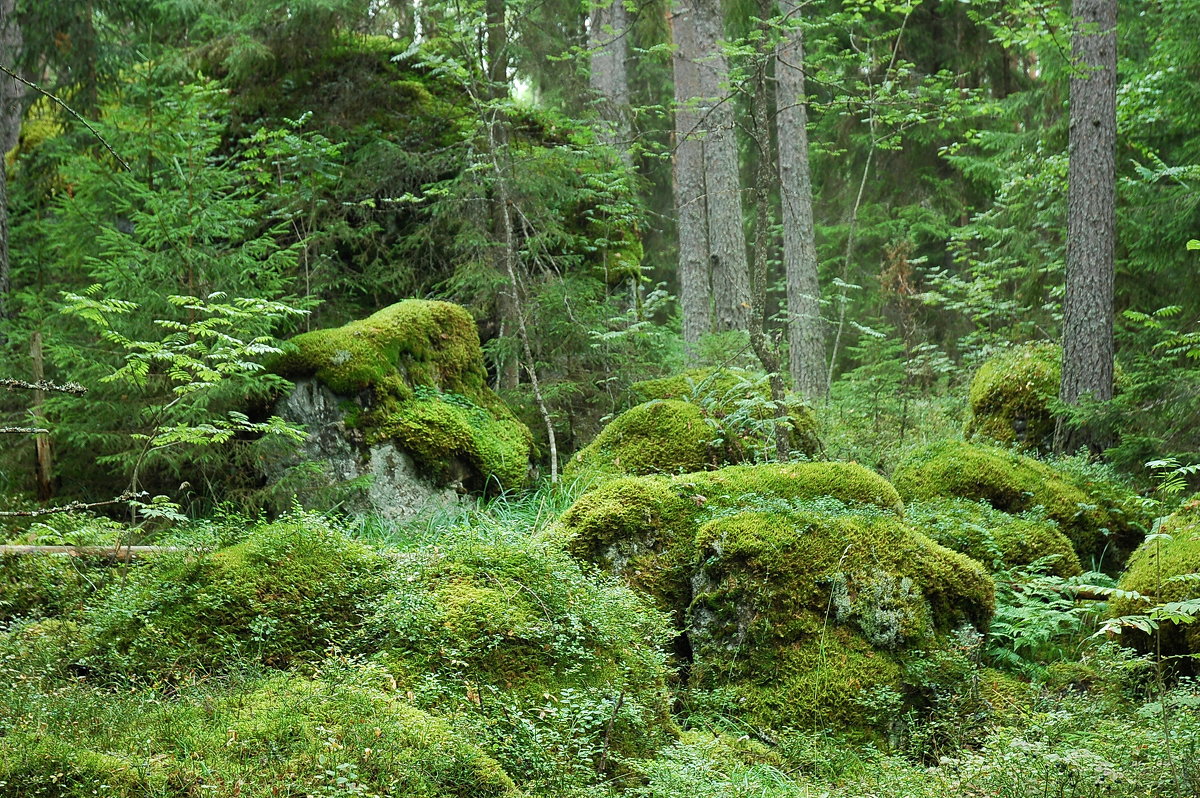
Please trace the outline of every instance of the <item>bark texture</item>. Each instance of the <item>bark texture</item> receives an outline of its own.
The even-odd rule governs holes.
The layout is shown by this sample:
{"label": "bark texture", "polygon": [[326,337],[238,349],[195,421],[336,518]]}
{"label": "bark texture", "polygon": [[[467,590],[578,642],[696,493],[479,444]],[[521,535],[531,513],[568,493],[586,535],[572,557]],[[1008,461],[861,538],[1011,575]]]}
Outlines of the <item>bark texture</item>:
{"label": "bark texture", "polygon": [[819,302],[820,292],[813,215],[813,198],[809,158],[803,36],[799,26],[801,7],[795,0],[783,0],[780,7],[791,27],[779,49],[776,63],[777,107],[776,123],[779,157],[780,192],[782,203],[783,252],[788,312],[789,369],[795,389],[809,400],[825,396],[827,388],[824,331]]}
{"label": "bark texture", "polygon": [[[493,242],[492,265],[497,274],[496,308],[499,319],[499,337],[517,341],[519,330],[519,315],[518,287],[512,278],[516,256],[505,176],[498,167],[497,181],[492,191],[491,206]],[[499,165],[507,155],[508,131],[501,104],[508,95],[508,46],[504,0],[487,0],[485,7],[487,33],[486,38],[487,71],[492,107],[486,110],[489,141],[489,152],[494,164]],[[495,384],[499,390],[515,389],[520,382],[520,361],[515,349],[500,352]]]}
{"label": "bark texture", "polygon": [[[24,97],[24,85],[5,75],[0,75],[0,158],[18,144]],[[4,164],[0,162],[0,322],[9,318],[11,285],[9,249],[9,226],[7,196],[7,178]],[[15,0],[0,0],[0,62],[15,69],[22,45],[21,31],[15,16]],[[7,340],[6,330],[0,329],[0,346]]]}
{"label": "bark texture", "polygon": [[[1074,73],[1070,82],[1069,172],[1066,286],[1063,329],[1063,360],[1060,398],[1071,405],[1088,395],[1097,400],[1109,400],[1113,394],[1113,344],[1115,229],[1116,69],[1116,30],[1117,0],[1074,0],[1072,7],[1077,26],[1073,39]],[[1083,430],[1059,436],[1060,445],[1072,450],[1080,445],[1099,446],[1095,430]]]}
{"label": "bark texture", "polygon": [[630,135],[630,98],[627,75],[627,39],[629,20],[623,0],[613,0],[607,5],[593,8],[589,16],[589,49],[591,53],[590,87],[598,100],[601,119],[607,124],[602,134],[605,141],[620,150],[622,159],[627,166],[632,166],[632,156],[629,149]]}
{"label": "bark texture", "polygon": [[[684,0],[672,18],[672,29],[675,36],[676,100],[678,109],[676,122],[677,148],[699,141],[699,147],[676,157],[676,186],[693,193],[698,182],[704,202],[704,253],[712,291],[715,330],[747,330],[750,306],[749,276],[743,220],[737,146],[734,134],[734,107],[728,95],[728,65],[719,45],[723,35],[721,8],[718,0]],[[694,266],[684,264],[686,247],[688,259],[694,259],[701,239],[684,240],[697,234],[681,217],[679,230],[681,295],[689,292],[683,287],[684,273]],[[699,178],[694,174],[680,175],[681,170],[693,168],[698,161],[701,172]],[[676,199],[682,217],[684,205],[693,200],[690,194]],[[686,319],[688,302],[683,299]]]}

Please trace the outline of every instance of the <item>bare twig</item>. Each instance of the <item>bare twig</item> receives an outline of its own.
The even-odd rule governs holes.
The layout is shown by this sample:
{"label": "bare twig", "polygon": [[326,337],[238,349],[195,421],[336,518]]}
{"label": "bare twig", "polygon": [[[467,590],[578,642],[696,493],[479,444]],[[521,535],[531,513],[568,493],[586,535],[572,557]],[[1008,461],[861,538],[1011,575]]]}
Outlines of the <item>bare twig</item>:
{"label": "bare twig", "polygon": [[40,380],[33,382],[10,378],[0,378],[0,386],[10,391],[19,390],[26,390],[56,392],[82,396],[87,393],[87,389],[77,383],[71,382],[59,385],[45,380]]}
{"label": "bare twig", "polygon": [[0,511],[0,517],[37,517],[61,513],[84,511],[99,507],[115,505],[124,503],[147,496],[148,492],[136,492],[128,491],[110,500],[87,503],[77,501],[51,507],[26,510]]}
{"label": "bare twig", "polygon": [[53,93],[22,77],[4,65],[0,63],[0,71],[41,94],[60,106],[84,125],[121,165],[127,171],[132,171],[130,166],[115,150],[90,122],[73,109]]}
{"label": "bare twig", "polygon": [[49,430],[44,428],[24,427],[0,427],[0,434],[48,434]]}
{"label": "bare twig", "polygon": [[127,562],[140,557],[157,554],[189,552],[193,550],[181,547],[163,546],[125,546],[93,546],[33,545],[0,545],[0,556],[41,555],[50,555],[80,557],[96,557]]}

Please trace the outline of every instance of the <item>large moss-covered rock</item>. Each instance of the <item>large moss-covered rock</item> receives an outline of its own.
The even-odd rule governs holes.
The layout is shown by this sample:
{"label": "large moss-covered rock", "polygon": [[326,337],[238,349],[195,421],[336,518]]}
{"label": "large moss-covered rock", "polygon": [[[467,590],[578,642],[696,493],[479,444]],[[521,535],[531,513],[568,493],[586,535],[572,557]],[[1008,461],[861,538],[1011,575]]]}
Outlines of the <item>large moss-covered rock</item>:
{"label": "large moss-covered rock", "polygon": [[1047,561],[1047,572],[1063,577],[1078,576],[1082,571],[1079,559],[1070,541],[1052,520],[1030,513],[1014,515],[997,510],[987,503],[955,498],[909,502],[905,512],[906,520],[937,543],[975,559],[991,570],[1025,566],[1040,561]]}
{"label": "large moss-covered rock", "polygon": [[[766,377],[743,369],[693,369],[678,375],[633,383],[628,390],[637,403],[656,399],[685,401],[702,408],[706,416],[723,434],[725,462],[740,462],[750,459],[752,446],[757,445],[767,451],[775,451],[770,421],[776,413],[768,404],[771,400],[770,387]],[[785,416],[790,449],[812,458],[821,450],[814,413],[798,395],[789,392],[785,397],[783,410]]]}
{"label": "large moss-covered rock", "polygon": [[[1143,542],[1129,560],[1127,569],[1119,583],[1119,589],[1139,593],[1144,599],[1126,597],[1113,599],[1109,605],[1109,616],[1115,618],[1145,614],[1154,606],[1200,599],[1200,495],[1185,504],[1183,508],[1164,520],[1158,531],[1167,537],[1156,536]],[[1125,628],[1121,636],[1123,640],[1142,650],[1158,650],[1164,655],[1200,655],[1200,623],[1178,623],[1164,619],[1159,628],[1156,639],[1131,627]],[[1193,664],[1191,671],[1200,670]]]}
{"label": "large moss-covered rock", "polygon": [[636,475],[656,473],[675,473],[701,470],[717,460],[719,431],[709,423],[700,407],[685,402],[673,400],[650,400],[621,414],[604,428],[594,440],[571,459],[564,471],[564,475],[625,473]]}
{"label": "large moss-covered rock", "polygon": [[688,628],[695,659],[692,671],[692,687],[727,687],[735,693],[744,718],[759,726],[779,728],[790,726],[860,727],[870,725],[868,696],[882,688],[901,689],[904,652],[938,646],[937,638],[966,623],[985,630],[994,608],[994,586],[979,563],[937,545],[889,513],[856,513],[796,510],[792,512],[748,512],[709,521],[697,533],[699,567],[694,578]]}
{"label": "large moss-covered rock", "polygon": [[474,489],[519,487],[527,481],[532,436],[487,386],[478,333],[471,317],[463,308],[449,303],[414,299],[400,302],[344,327],[306,332],[290,340],[276,367],[283,376],[299,380],[313,377],[342,400],[347,424],[367,445],[393,443],[412,456],[425,473],[441,484],[457,480]]}
{"label": "large moss-covered rock", "polygon": [[996,447],[950,440],[929,445],[916,451],[895,470],[893,481],[901,496],[910,501],[954,497],[986,502],[1000,511],[1017,514],[1040,507],[1047,517],[1057,522],[1084,564],[1110,564],[1137,545],[1151,518],[1151,513],[1131,490],[1107,481],[1070,473],[1029,457]]}
{"label": "large moss-covered rock", "polygon": [[1006,444],[1035,449],[1048,449],[1053,439],[1055,420],[1049,404],[1058,396],[1062,356],[1061,347],[1051,342],[1038,342],[1019,346],[1012,346],[986,360],[978,369],[971,382],[969,396],[969,413],[965,430],[968,438],[977,436]]}

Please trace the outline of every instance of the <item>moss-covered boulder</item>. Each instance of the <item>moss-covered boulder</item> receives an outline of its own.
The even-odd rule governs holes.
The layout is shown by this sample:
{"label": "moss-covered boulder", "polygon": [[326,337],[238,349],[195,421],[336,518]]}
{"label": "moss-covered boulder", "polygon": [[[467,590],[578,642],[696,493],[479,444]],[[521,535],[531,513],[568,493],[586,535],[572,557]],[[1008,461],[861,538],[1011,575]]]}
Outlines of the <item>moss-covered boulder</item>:
{"label": "moss-covered boulder", "polygon": [[700,407],[685,402],[673,400],[650,400],[621,414],[604,428],[594,440],[571,459],[564,470],[564,475],[587,474],[631,474],[674,473],[698,471],[717,462],[719,431],[709,423]]}
{"label": "moss-covered boulder", "polygon": [[609,480],[584,493],[561,517],[557,528],[571,554],[620,575],[637,589],[652,597],[661,608],[669,612],[681,623],[690,600],[690,579],[696,559],[695,534],[700,525],[715,515],[768,506],[789,509],[806,500],[829,498],[851,505],[867,505],[899,513],[903,506],[894,488],[880,476],[857,464],[823,462],[731,466],[714,471],[685,474],[671,478],[650,476]]}
{"label": "moss-covered boulder", "polygon": [[555,795],[566,785],[619,776],[621,760],[650,755],[674,736],[664,650],[669,634],[665,617],[620,581],[590,574],[557,547],[517,542],[482,543],[469,539],[414,553],[400,563],[405,581],[380,601],[364,629],[377,658],[418,706],[436,713],[452,714],[476,732],[476,740],[528,788]]}
{"label": "moss-covered boulder", "polygon": [[248,660],[277,668],[321,658],[329,644],[344,644],[365,620],[365,604],[385,589],[389,560],[313,516],[297,516],[252,527],[241,542],[209,552],[161,556],[137,564],[126,578],[109,586],[80,616],[80,633],[89,644],[77,663],[94,673],[150,681],[172,681],[243,666]]}
{"label": "moss-covered boulder", "polygon": [[528,428],[518,421],[487,385],[477,329],[467,310],[449,303],[414,299],[397,303],[370,316],[337,328],[313,331],[291,338],[275,369],[290,379],[314,378],[343,400],[347,424],[368,444],[392,442],[412,456],[425,473],[441,483],[457,478],[472,489],[520,487],[527,479],[532,439]]}
{"label": "moss-covered boulder", "polygon": [[1037,508],[1058,524],[1084,563],[1110,566],[1138,544],[1152,517],[1152,512],[1139,501],[1133,491],[1106,480],[1068,472],[1035,459],[1001,448],[951,440],[928,445],[912,453],[893,473],[893,483],[907,502],[954,497],[986,502],[1003,513],[1018,514]]}
{"label": "moss-covered boulder", "polygon": [[[770,387],[766,376],[742,369],[693,369],[678,375],[633,383],[628,391],[636,402],[645,402],[657,399],[686,401],[703,409],[705,415],[722,433],[725,462],[737,463],[752,459],[754,447],[770,452],[774,452],[773,427],[772,420],[777,414],[770,405],[771,397]],[[814,413],[797,394],[789,393],[785,397],[783,411],[787,418],[787,429],[790,449],[811,458],[821,450]]]}
{"label": "moss-covered boulder", "polygon": [[910,524],[941,545],[975,559],[992,571],[1029,565],[1041,561],[1046,562],[1047,572],[1063,577],[1078,576],[1082,571],[1079,559],[1070,540],[1061,531],[1056,522],[1034,513],[1014,515],[997,510],[987,503],[955,498],[945,498],[910,503],[906,506],[905,517]]}
{"label": "moss-covered boulder", "polygon": [[697,535],[699,567],[694,578],[688,629],[694,655],[692,687],[732,689],[744,719],[762,727],[815,726],[854,729],[872,725],[869,696],[883,689],[901,690],[904,653],[938,646],[938,638],[965,623],[985,630],[994,608],[994,586],[983,568],[973,560],[935,544],[890,513],[859,513],[797,510],[789,512],[747,512],[715,519],[702,526]]}
{"label": "moss-covered boulder", "polygon": [[[1118,585],[1121,590],[1135,592],[1145,598],[1130,597],[1115,598],[1109,602],[1109,616],[1113,618],[1144,615],[1154,607],[1175,602],[1200,600],[1200,495],[1188,502],[1178,511],[1164,520],[1157,531],[1166,537],[1155,536],[1143,542],[1130,558],[1127,568]],[[1180,623],[1170,620],[1162,620],[1156,639],[1132,626],[1125,627],[1120,638],[1143,651],[1160,650],[1163,655],[1200,655],[1200,622]],[[1194,662],[1189,670],[1200,671]]]}
{"label": "moss-covered boulder", "polygon": [[977,436],[1006,444],[1035,449],[1048,449],[1052,442],[1055,420],[1049,404],[1058,396],[1062,355],[1061,346],[1050,342],[1037,342],[1018,346],[1012,346],[986,360],[975,373],[970,386],[968,416],[964,432],[968,438]]}

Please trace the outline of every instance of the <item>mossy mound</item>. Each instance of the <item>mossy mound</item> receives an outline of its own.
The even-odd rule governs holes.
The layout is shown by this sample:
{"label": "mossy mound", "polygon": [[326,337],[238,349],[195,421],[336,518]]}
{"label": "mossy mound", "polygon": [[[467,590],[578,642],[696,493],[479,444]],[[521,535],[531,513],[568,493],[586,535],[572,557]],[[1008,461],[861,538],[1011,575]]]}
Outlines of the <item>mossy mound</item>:
{"label": "mossy mound", "polygon": [[253,661],[276,668],[321,658],[329,644],[341,644],[364,622],[364,605],[385,588],[388,560],[313,516],[298,516],[252,528],[241,543],[211,552],[162,556],[138,564],[127,577],[106,590],[80,615],[80,630],[89,645],[78,664],[102,675],[151,681],[186,679],[197,673],[218,672]]}
{"label": "mossy mound", "polygon": [[1059,345],[1049,342],[1037,342],[1008,348],[985,361],[976,372],[970,385],[968,418],[965,427],[966,437],[977,436],[1020,447],[1047,450],[1052,442],[1055,419],[1050,407],[1051,401],[1057,397],[1060,383],[1062,351]]}
{"label": "mossy mound", "polygon": [[889,513],[861,513],[796,510],[791,512],[748,512],[709,521],[696,534],[700,566],[693,580],[694,597],[689,611],[689,633],[695,658],[691,685],[698,688],[732,688],[744,718],[755,725],[775,728],[818,725],[839,728],[863,728],[873,724],[867,697],[881,688],[901,689],[904,652],[938,646],[938,638],[965,623],[985,630],[994,609],[994,585],[979,563],[935,544]]}
{"label": "mossy mound", "polygon": [[82,710],[69,738],[65,729],[37,729],[37,718],[11,716],[0,755],[0,796],[151,798],[166,795],[234,795],[257,798],[279,795],[409,795],[430,798],[519,798],[522,794],[499,764],[446,722],[399,701],[380,677],[378,685],[366,684],[358,673],[351,682],[282,675],[240,687],[240,691],[186,691],[174,698],[150,695],[103,694],[80,687],[72,691]]}
{"label": "mossy mound", "polygon": [[674,473],[698,471],[714,463],[717,458],[715,440],[721,436],[718,430],[708,423],[702,410],[695,405],[675,400],[651,400],[624,412],[606,426],[594,440],[571,459],[563,475],[617,473],[638,475],[656,473]]}
{"label": "mossy mound", "polygon": [[368,444],[395,438],[431,476],[443,480],[465,463],[469,486],[480,490],[497,482],[504,490],[526,484],[532,437],[527,427],[520,423],[488,387],[477,329],[467,310],[451,303],[409,299],[338,328],[308,332],[291,338],[275,369],[288,379],[315,378],[335,393],[357,402],[348,415],[347,424],[361,430]]}
{"label": "mossy mound", "polygon": [[1109,549],[1115,562],[1140,540],[1149,521],[1148,513],[1137,501],[1132,491],[1105,481],[1072,474],[1037,460],[1001,448],[951,440],[929,445],[912,453],[894,472],[893,481],[900,494],[908,501],[955,497],[986,502],[996,509],[1014,515],[1040,507],[1046,517],[1058,523],[1061,530],[1070,540],[1081,561],[1090,564],[1099,560]]}
{"label": "mossy mound", "polygon": [[894,488],[880,476],[857,464],[822,462],[731,466],[716,471],[685,474],[671,478],[650,476],[615,479],[601,484],[581,496],[561,517],[558,528],[570,553],[621,576],[636,588],[653,598],[659,606],[681,620],[690,601],[690,579],[695,560],[694,538],[699,525],[716,514],[774,506],[786,509],[806,500],[829,498],[851,505],[867,505],[899,513],[903,506]]}
{"label": "mossy mound", "polygon": [[[1198,599],[1200,595],[1200,497],[1194,497],[1179,511],[1165,519],[1158,531],[1170,537],[1145,540],[1131,557],[1126,571],[1119,582],[1120,589],[1141,594],[1146,599],[1114,598],[1109,605],[1109,616],[1113,618],[1146,614],[1153,606]],[[1126,628],[1121,635],[1122,639],[1142,651],[1160,648],[1163,655],[1200,655],[1200,624],[1193,622],[1184,624],[1163,620],[1159,628],[1159,640],[1134,628]],[[1191,670],[1200,670],[1194,663]]]}
{"label": "mossy mound", "polygon": [[[775,413],[768,405],[771,399],[770,387],[766,377],[743,369],[693,369],[678,375],[633,383],[628,390],[635,401],[642,403],[656,399],[685,401],[700,407],[706,415],[723,433],[726,462],[742,462],[751,458],[747,447],[757,442],[768,451],[773,451],[773,430],[768,428]],[[784,411],[788,420],[789,448],[811,458],[821,451],[814,414],[798,395],[789,392],[784,399]]]}
{"label": "mossy mound", "polygon": [[382,599],[364,630],[371,648],[379,651],[377,659],[421,708],[440,714],[452,714],[475,731],[477,741],[528,789],[541,784],[553,795],[555,785],[590,782],[598,776],[618,777],[620,760],[650,755],[674,736],[663,647],[669,635],[666,619],[621,582],[586,575],[577,562],[556,547],[468,540],[413,554],[401,563],[404,583]]}
{"label": "mossy mound", "polygon": [[1065,578],[1082,574],[1080,562],[1070,540],[1061,532],[1056,522],[1033,514],[1012,515],[995,509],[986,503],[962,499],[952,498],[908,503],[905,513],[906,520],[937,543],[979,561],[992,571],[1028,565],[1049,558],[1048,572]]}

